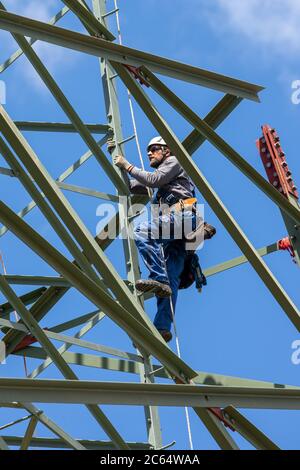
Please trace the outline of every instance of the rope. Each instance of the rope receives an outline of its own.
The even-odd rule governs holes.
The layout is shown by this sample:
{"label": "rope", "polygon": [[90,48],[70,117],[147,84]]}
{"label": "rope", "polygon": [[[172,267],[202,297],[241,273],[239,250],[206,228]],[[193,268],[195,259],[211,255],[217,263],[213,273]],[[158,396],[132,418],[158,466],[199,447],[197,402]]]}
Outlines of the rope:
{"label": "rope", "polygon": [[[137,130],[136,121],[133,106],[131,92],[127,89],[128,98],[130,110],[133,126],[136,143],[139,157],[143,171],[145,168],[140,146]],[[180,348],[175,319],[174,307],[173,305],[172,298],[170,295],[170,305],[172,316],[176,345],[177,353],[179,358],[181,358]],[[189,411],[187,407],[185,407],[185,412],[188,432],[190,449],[192,450],[194,449],[191,430],[190,422]],[[114,4],[116,11],[116,18],[119,44],[122,45],[122,38],[120,25],[120,21],[118,11],[118,5],[117,0],[114,0]],[[162,257],[165,267],[167,273],[167,267],[163,247],[161,244]],[[149,197],[152,198],[152,193],[151,189],[147,187]]]}
{"label": "rope", "polygon": [[[169,297],[170,302],[170,306],[172,317],[174,332],[175,336],[176,348],[178,357],[181,359],[181,354],[179,340],[175,318],[174,305],[173,306],[172,296]],[[191,428],[190,422],[189,411],[187,407],[185,407],[185,413],[187,425],[187,427],[189,439],[190,450],[194,450]],[[167,271],[167,267],[166,263],[164,250],[162,244],[161,245],[162,258],[165,266],[166,273]]]}
{"label": "rope", "polygon": [[[143,159],[139,140],[137,130],[135,115],[133,107],[132,97],[130,92],[127,88],[127,92],[128,98],[130,111],[133,127],[136,144],[139,157],[141,165],[143,170],[145,170],[144,162]],[[118,9],[118,5],[117,0],[114,0],[114,4],[116,11],[116,17],[118,36],[118,40],[120,45],[122,45],[122,39]],[[150,199],[152,197],[152,193],[151,189],[147,187],[148,194]]]}

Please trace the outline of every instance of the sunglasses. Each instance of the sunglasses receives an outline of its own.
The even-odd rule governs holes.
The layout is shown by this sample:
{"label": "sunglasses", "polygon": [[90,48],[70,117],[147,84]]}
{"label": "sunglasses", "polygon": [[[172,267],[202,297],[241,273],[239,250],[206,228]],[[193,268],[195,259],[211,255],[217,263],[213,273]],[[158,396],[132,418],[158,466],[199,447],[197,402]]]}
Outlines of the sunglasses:
{"label": "sunglasses", "polygon": [[149,152],[153,153],[162,149],[162,147],[158,145],[152,145],[152,146],[148,148],[148,152]]}

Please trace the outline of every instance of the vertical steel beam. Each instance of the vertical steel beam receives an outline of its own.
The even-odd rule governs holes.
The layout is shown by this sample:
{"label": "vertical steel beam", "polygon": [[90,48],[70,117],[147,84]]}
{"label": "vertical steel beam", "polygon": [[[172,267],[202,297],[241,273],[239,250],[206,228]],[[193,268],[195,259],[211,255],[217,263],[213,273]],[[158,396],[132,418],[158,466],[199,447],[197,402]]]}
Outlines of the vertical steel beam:
{"label": "vertical steel beam", "polygon": [[[114,70],[108,61],[99,59],[104,97],[109,126],[113,127],[113,137],[115,145],[111,155],[114,160],[115,155],[122,154],[125,156],[125,152],[119,143],[123,141],[121,122],[116,84],[113,81]],[[132,284],[135,297],[137,298],[137,294],[135,286],[136,282],[140,277],[140,273],[137,249],[135,244],[133,227],[134,221],[128,220],[128,213],[131,208],[131,199],[124,200],[122,197],[119,204],[120,217],[124,222],[124,228],[127,236],[123,238],[123,247],[128,281]],[[162,439],[158,412],[158,408],[145,406],[144,408],[148,441],[154,448],[160,448],[162,445]],[[97,27],[102,20],[105,31],[107,27],[105,18],[106,12],[105,0],[93,0],[93,6]],[[142,382],[146,381],[150,383],[155,381],[153,375],[148,375],[152,370],[151,360],[148,354],[144,352],[144,364],[140,364],[140,378]],[[121,178],[128,180],[127,174],[117,169]],[[67,3],[72,10],[74,2],[68,1]],[[143,306],[142,297],[138,297],[142,308]],[[140,346],[141,354],[143,351]]]}

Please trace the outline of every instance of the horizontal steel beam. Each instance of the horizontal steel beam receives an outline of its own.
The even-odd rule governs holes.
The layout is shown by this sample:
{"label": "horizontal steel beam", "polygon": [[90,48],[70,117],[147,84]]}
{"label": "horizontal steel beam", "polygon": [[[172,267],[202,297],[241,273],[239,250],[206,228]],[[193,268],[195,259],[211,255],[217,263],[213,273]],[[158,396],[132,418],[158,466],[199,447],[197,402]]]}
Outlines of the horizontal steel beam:
{"label": "horizontal steel beam", "polygon": [[[73,133],[77,133],[78,131],[73,124],[69,123],[47,122],[18,121],[14,121],[15,125],[21,130],[25,131],[48,132],[56,132]],[[96,124],[84,124],[91,133],[102,134],[106,134],[112,129],[108,125]]]}
{"label": "horizontal steel beam", "polygon": [[32,276],[12,275],[5,275],[4,277],[9,284],[16,285],[33,285],[46,286],[50,286],[69,287],[70,283],[61,277],[55,276]]}
{"label": "horizontal steel beam", "polygon": [[61,380],[51,380],[0,378],[0,401],[31,401],[41,403],[89,404],[132,405],[172,406],[179,407],[184,406],[205,408],[233,406],[239,408],[300,410],[300,390],[290,389],[268,389],[244,387],[224,387],[208,386],[155,384],[133,383]]}
{"label": "horizontal steel beam", "polygon": [[[39,448],[64,449],[68,449],[71,447],[61,439],[40,437],[32,437],[30,444],[30,448]],[[89,440],[82,439],[78,439],[78,443],[82,445],[87,450],[103,451],[106,450],[115,450],[113,443],[109,441]],[[20,446],[22,441],[23,437],[19,436],[3,436],[3,439],[6,441],[7,445],[15,447]],[[151,447],[149,443],[126,442],[130,450],[141,450],[150,449]]]}
{"label": "horizontal steel beam", "polygon": [[[143,359],[141,356],[106,346],[79,339],[75,337],[64,335],[51,331],[52,329],[42,330],[46,337],[56,341],[63,342],[69,345],[74,345],[95,351],[100,352],[107,354],[143,363]],[[0,328],[4,327],[23,332],[27,334],[30,332],[26,326],[20,323],[13,322],[0,318]]]}
{"label": "horizontal steel beam", "polygon": [[[62,355],[67,363],[76,365],[114,371],[136,374],[140,374],[139,366],[136,361],[132,361],[120,359],[116,359],[90,354],[74,352],[67,352]],[[300,387],[277,383],[244,378],[238,377],[198,371],[198,375],[192,381],[197,385],[209,385],[229,387],[244,387],[268,389],[292,389],[300,391]],[[21,351],[19,351],[13,354],[20,356],[24,355],[28,357],[39,359],[44,359],[48,356],[41,348],[30,346]],[[167,379],[171,378],[167,374],[164,368],[159,365],[153,365],[153,376]]]}
{"label": "horizontal steel beam", "polygon": [[[66,363],[75,365],[120,372],[131,373],[139,375],[140,373],[139,363],[143,363],[143,358],[140,356],[132,354],[132,360],[116,359],[109,357],[105,357],[92,354],[73,352],[64,352],[62,355]],[[46,359],[47,355],[43,349],[38,347],[30,346],[12,354],[19,356],[23,356],[39,359]],[[165,378],[169,378],[165,371],[159,366],[157,366],[153,369],[160,369],[160,372],[154,375]],[[126,353],[120,352],[120,354],[116,353],[110,355],[125,357]]]}
{"label": "horizontal steel beam", "polygon": [[0,167],[0,174],[7,176],[14,177],[16,176],[13,170],[11,169]]}
{"label": "horizontal steel beam", "polygon": [[70,320],[66,322],[61,323],[51,327],[48,329],[50,330],[57,333],[71,329],[90,321],[94,316],[100,313],[100,310],[96,310],[89,313],[80,316]]}
{"label": "horizontal steel beam", "polygon": [[88,188],[82,187],[75,185],[71,185],[59,182],[57,184],[59,188],[69,191],[92,197],[98,198],[104,200],[108,200],[114,202],[119,202],[119,197],[114,195],[102,192]]}
{"label": "horizontal steel beam", "polygon": [[11,32],[20,34],[89,54],[115,61],[120,63],[132,65],[138,67],[145,65],[152,71],[174,78],[190,82],[237,96],[256,101],[259,101],[258,93],[263,90],[263,87],[229,77],[192,66],[120,45],[99,38],[87,36],[83,34],[71,31],[4,11],[0,10],[0,28]]}
{"label": "horizontal steel beam", "polygon": [[[248,263],[250,261],[244,256],[240,256],[228,261],[219,264],[206,269],[203,272],[206,277],[208,277],[216,274],[230,269],[240,265]],[[258,254],[263,257],[274,252],[278,251],[278,247],[276,243],[264,247],[257,250]]]}

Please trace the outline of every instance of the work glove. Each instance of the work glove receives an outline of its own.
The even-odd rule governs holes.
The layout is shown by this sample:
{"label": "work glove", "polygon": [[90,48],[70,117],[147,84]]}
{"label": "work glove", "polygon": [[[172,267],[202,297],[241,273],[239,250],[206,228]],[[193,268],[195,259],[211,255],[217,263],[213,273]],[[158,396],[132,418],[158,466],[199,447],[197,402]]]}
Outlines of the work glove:
{"label": "work glove", "polygon": [[117,155],[114,160],[114,163],[120,168],[125,170],[126,171],[132,166],[123,156]]}

